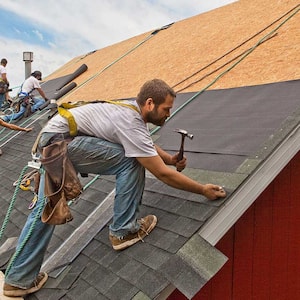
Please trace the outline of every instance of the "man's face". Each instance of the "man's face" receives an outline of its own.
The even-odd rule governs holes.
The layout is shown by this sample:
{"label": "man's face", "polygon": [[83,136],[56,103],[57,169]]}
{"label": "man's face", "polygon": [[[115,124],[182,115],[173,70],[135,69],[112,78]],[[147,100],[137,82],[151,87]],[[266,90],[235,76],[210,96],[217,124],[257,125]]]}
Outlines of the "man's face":
{"label": "man's face", "polygon": [[152,106],[153,106],[151,110],[148,110],[146,118],[147,118],[147,122],[151,123],[158,126],[162,126],[170,115],[170,110],[172,109],[174,101],[174,97],[170,95],[168,95],[165,100],[165,102],[157,106],[152,102]]}

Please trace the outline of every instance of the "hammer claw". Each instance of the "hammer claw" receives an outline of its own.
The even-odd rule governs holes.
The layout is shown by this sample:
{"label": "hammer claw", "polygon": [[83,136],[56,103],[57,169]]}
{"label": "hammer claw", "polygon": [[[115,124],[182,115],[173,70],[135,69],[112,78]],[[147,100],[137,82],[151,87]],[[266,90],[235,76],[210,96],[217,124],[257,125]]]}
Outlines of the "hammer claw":
{"label": "hammer claw", "polygon": [[182,138],[181,141],[181,145],[179,151],[178,158],[177,156],[177,161],[181,161],[183,159],[184,151],[184,141],[185,137],[187,137],[191,139],[193,139],[193,134],[189,134],[186,130],[180,129],[176,129],[173,131],[180,133]]}

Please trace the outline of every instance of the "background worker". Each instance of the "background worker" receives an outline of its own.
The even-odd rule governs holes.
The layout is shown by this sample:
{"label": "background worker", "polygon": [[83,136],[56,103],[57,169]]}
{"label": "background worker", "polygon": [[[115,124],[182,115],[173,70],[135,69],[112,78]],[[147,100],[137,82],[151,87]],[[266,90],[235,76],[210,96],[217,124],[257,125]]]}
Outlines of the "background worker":
{"label": "background worker", "polygon": [[[7,86],[7,90],[8,90],[9,84],[9,82],[7,78],[7,71],[6,67],[7,63],[7,59],[6,58],[2,58],[0,64],[0,81],[2,81]],[[2,107],[4,100],[11,101],[10,96],[9,98],[9,93],[8,91],[4,92],[6,93],[0,94],[0,108]]]}
{"label": "background worker", "polygon": [[[16,120],[25,114],[29,107],[31,109],[27,114],[37,111],[39,107],[45,103],[48,99],[40,85],[40,80],[42,80],[42,73],[39,71],[34,71],[24,82],[21,87],[21,91],[18,95],[20,99],[21,103],[19,111],[15,113],[1,117],[4,121],[8,122],[12,120]],[[33,96],[31,92],[37,90],[40,96]]]}

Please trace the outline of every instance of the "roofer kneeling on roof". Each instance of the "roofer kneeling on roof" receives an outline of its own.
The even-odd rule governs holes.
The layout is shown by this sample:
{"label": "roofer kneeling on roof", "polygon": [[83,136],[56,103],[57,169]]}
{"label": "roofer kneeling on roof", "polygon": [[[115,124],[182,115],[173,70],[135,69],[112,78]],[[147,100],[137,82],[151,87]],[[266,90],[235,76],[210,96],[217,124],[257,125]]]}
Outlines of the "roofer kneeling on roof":
{"label": "roofer kneeling on roof", "polygon": [[[122,250],[144,239],[156,227],[157,219],[155,215],[148,215],[137,220],[137,211],[142,199],[145,183],[145,169],[147,169],[161,181],[175,188],[203,195],[211,200],[227,196],[223,188],[213,184],[202,184],[169,167],[174,165],[180,171],[186,167],[186,157],[177,163],[178,153],[172,156],[154,144],[147,126],[148,122],[158,126],[162,126],[170,114],[176,94],[165,82],[159,79],[153,79],[145,83],[141,88],[136,100],[122,100],[123,105],[114,104],[110,102],[94,103],[84,105],[70,109],[77,125],[78,133],[68,144],[68,155],[76,170],[81,173],[88,173],[108,175],[116,175],[116,188],[113,213],[113,220],[109,228],[109,238],[114,250]],[[55,226],[43,223],[39,218],[29,239],[22,250],[21,254],[17,256],[5,277],[4,292],[5,296],[22,296],[40,289],[47,279],[47,274],[40,271],[46,249],[52,235]],[[60,115],[55,115],[43,129],[39,143],[39,147],[44,147],[56,141],[70,137],[69,132],[68,120]],[[23,229],[18,245],[22,245],[22,239],[27,235],[35,214],[38,212],[40,205],[44,205],[44,176],[41,175],[38,202],[28,219]]]}
{"label": "roofer kneeling on roof", "polygon": [[[11,120],[15,120],[19,118],[25,114],[28,108],[30,108],[30,113],[37,111],[39,107],[45,103],[48,99],[40,85],[40,80],[42,80],[42,73],[39,71],[34,71],[23,83],[21,87],[21,91],[19,92],[18,96],[21,102],[19,111],[15,113],[0,117],[6,122],[10,122]],[[39,92],[40,96],[33,96],[32,93],[35,89]]]}

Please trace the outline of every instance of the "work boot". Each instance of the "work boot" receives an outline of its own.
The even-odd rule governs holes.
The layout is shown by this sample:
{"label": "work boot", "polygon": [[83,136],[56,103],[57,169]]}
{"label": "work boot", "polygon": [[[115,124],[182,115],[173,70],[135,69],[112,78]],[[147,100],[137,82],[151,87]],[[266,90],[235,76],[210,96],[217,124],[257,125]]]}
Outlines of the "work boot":
{"label": "work boot", "polygon": [[139,241],[143,241],[143,240],[153,229],[156,225],[157,221],[157,217],[154,215],[149,215],[145,217],[138,220],[139,225],[140,223],[140,228],[137,232],[133,233],[130,233],[125,236],[121,237],[118,237],[111,234],[109,235],[110,241],[114,250],[122,250],[138,242]]}
{"label": "work boot", "polygon": [[12,297],[21,297],[35,292],[41,289],[43,285],[44,285],[48,278],[48,274],[44,272],[40,272],[30,287],[26,289],[24,289],[17,287],[4,283],[3,289],[3,293],[5,296]]}

